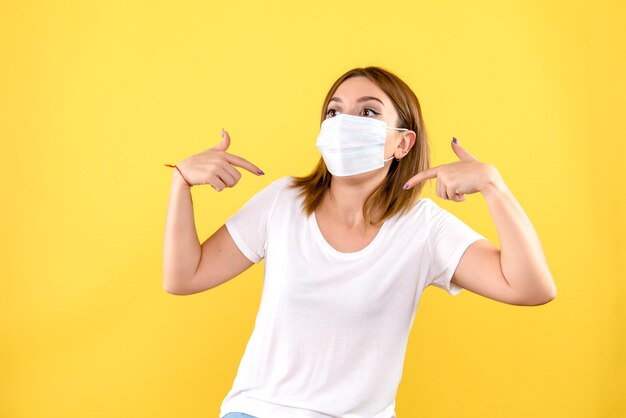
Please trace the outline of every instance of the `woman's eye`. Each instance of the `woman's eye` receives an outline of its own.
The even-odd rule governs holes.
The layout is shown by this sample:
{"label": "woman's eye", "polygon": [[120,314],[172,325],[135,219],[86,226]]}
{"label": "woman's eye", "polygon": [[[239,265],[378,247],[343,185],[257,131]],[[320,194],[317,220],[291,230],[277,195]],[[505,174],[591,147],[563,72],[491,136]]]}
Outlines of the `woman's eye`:
{"label": "woman's eye", "polygon": [[[368,116],[379,115],[379,113],[370,108],[366,108],[361,112],[365,115],[363,116]],[[326,115],[332,117],[336,116],[337,112],[337,110],[332,108],[328,110],[327,109]]]}

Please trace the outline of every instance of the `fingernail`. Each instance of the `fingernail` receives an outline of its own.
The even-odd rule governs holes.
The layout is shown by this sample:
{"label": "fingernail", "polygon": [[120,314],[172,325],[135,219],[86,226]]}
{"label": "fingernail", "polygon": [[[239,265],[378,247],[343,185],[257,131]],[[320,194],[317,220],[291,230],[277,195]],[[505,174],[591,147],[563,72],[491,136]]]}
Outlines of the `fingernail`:
{"label": "fingernail", "polygon": [[407,183],[405,183],[403,187],[403,189],[408,189],[409,188],[409,184]]}
{"label": "fingernail", "polygon": [[265,174],[262,170],[258,169],[260,170],[257,170],[258,174],[262,175],[266,175]]}
{"label": "fingernail", "polygon": [[225,132],[223,128],[222,127],[221,135],[223,139],[225,136]]}
{"label": "fingernail", "polygon": [[454,137],[453,136],[453,141],[456,145],[458,143],[457,139]]}

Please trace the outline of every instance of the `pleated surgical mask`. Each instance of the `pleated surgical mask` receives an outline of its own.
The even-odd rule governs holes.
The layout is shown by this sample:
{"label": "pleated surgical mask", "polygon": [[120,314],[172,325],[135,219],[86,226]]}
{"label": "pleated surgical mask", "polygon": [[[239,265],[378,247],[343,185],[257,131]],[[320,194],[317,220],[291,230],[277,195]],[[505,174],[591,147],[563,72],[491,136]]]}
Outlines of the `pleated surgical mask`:
{"label": "pleated surgical mask", "polygon": [[390,160],[393,156],[387,159],[384,158],[384,150],[387,129],[402,131],[409,130],[405,128],[387,127],[386,122],[373,118],[356,116],[345,114],[339,114],[322,122],[316,145],[319,150],[330,173],[335,176],[349,176],[368,172],[383,167],[385,162]]}

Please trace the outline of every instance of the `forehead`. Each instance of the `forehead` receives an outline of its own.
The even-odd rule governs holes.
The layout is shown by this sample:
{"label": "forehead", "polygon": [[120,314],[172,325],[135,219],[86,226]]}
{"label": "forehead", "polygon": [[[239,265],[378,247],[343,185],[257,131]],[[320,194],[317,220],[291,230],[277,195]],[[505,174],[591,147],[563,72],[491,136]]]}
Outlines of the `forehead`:
{"label": "forehead", "polygon": [[339,97],[344,100],[355,100],[363,96],[373,96],[382,100],[385,104],[390,103],[390,100],[383,90],[372,81],[366,77],[362,76],[354,76],[356,77],[351,77],[345,80],[339,85],[334,94],[333,97]]}

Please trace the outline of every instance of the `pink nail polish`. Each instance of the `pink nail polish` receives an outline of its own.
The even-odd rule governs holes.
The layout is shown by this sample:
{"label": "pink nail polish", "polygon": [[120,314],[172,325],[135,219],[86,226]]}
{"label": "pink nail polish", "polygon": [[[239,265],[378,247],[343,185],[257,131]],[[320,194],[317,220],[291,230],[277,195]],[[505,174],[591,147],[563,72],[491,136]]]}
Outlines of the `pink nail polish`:
{"label": "pink nail polish", "polygon": [[223,139],[225,136],[225,132],[223,128],[222,127],[221,135]]}

